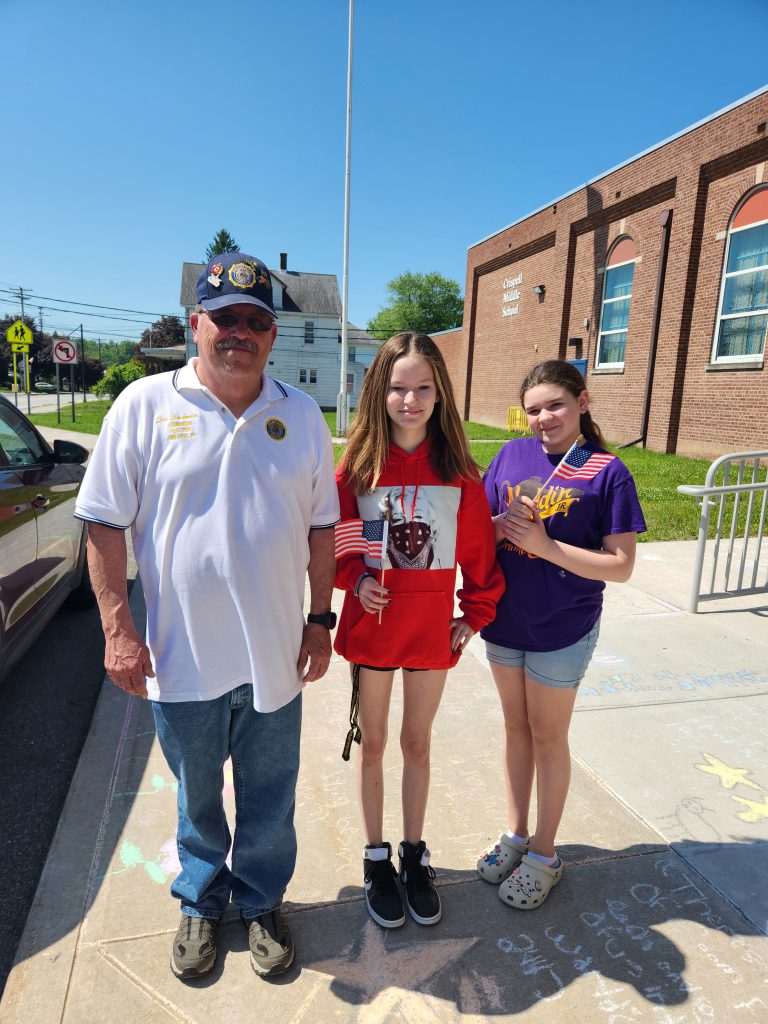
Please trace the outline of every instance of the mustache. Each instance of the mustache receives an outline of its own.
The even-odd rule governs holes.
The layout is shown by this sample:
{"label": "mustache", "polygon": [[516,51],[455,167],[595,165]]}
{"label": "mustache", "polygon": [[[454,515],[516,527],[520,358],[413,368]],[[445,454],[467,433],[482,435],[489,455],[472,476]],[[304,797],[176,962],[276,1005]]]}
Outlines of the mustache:
{"label": "mustache", "polygon": [[257,347],[251,341],[238,338],[230,337],[217,342],[215,346],[216,351],[225,351],[234,348],[244,349],[250,352],[257,352]]}

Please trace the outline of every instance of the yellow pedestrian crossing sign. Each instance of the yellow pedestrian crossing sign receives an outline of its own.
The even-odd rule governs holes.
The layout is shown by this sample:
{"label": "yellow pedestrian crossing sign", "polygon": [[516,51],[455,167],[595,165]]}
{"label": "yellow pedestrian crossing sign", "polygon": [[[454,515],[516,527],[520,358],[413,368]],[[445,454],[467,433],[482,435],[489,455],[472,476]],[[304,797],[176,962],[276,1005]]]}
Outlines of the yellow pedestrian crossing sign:
{"label": "yellow pedestrian crossing sign", "polygon": [[32,332],[28,326],[18,319],[6,331],[6,337],[11,346],[12,352],[27,352],[32,342]]}

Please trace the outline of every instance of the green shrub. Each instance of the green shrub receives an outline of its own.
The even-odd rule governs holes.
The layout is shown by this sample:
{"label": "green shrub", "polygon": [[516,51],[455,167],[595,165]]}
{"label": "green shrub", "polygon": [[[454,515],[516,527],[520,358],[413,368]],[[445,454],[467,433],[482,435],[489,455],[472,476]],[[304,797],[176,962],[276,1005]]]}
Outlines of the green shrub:
{"label": "green shrub", "polygon": [[130,383],[145,376],[145,366],[134,358],[128,362],[113,366],[108,369],[101,380],[91,388],[92,393],[101,398],[108,398],[113,401]]}

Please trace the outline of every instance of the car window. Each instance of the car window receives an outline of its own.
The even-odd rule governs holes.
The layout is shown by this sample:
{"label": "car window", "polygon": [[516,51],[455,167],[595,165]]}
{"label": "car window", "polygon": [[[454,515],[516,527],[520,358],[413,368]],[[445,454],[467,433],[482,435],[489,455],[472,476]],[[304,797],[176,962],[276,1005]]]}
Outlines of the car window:
{"label": "car window", "polygon": [[45,459],[45,453],[36,434],[16,411],[0,404],[0,444],[7,460],[7,464],[13,467],[32,465],[39,463]]}

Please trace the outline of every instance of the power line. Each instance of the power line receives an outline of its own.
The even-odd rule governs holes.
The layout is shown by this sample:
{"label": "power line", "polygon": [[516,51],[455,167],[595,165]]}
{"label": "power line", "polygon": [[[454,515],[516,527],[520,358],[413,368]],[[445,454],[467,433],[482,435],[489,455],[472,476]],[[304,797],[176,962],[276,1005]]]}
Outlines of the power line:
{"label": "power line", "polygon": [[[159,313],[151,311],[144,311],[119,307],[112,307],[101,304],[94,304],[73,300],[50,297],[31,292],[27,288],[27,296],[33,298],[35,302],[39,299],[56,302],[62,302],[71,305],[81,306],[89,308],[112,310],[110,311],[135,313],[157,317],[172,316],[177,316],[177,314]],[[17,295],[19,294],[19,288],[11,289],[0,288],[0,292]]]}

